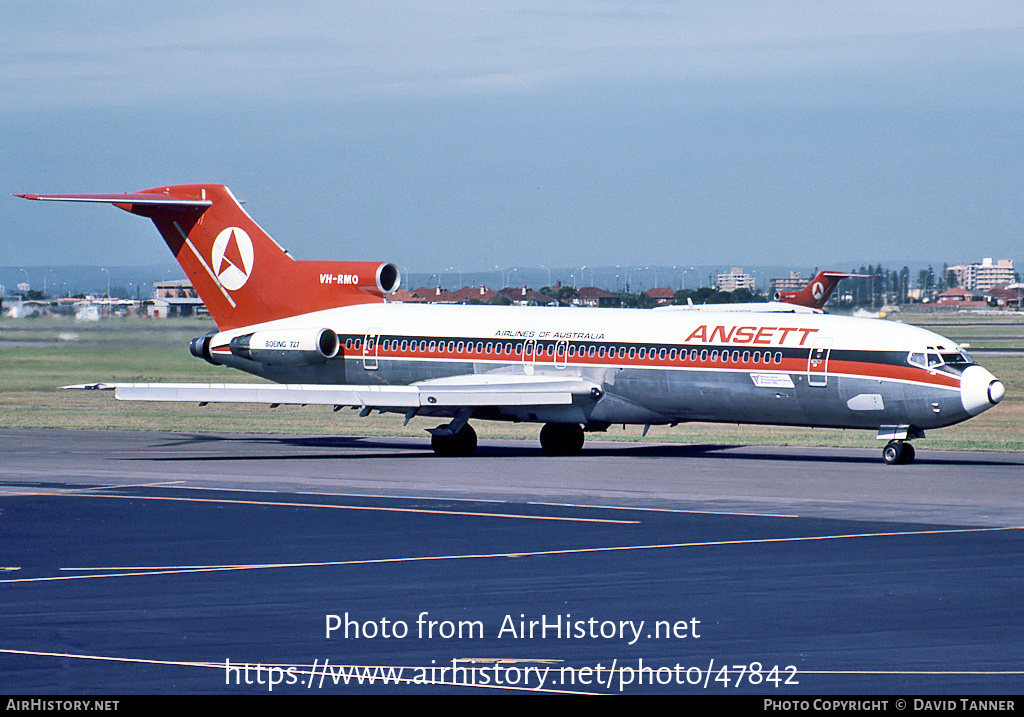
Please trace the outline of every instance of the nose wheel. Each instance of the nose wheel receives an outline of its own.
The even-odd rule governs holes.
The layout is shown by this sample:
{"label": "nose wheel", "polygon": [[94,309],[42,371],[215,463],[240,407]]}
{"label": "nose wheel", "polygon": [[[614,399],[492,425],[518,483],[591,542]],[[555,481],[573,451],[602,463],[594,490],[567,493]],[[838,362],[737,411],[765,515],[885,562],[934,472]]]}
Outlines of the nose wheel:
{"label": "nose wheel", "polygon": [[912,463],[915,457],[915,450],[911,444],[903,441],[895,440],[888,442],[883,449],[883,458],[886,464],[891,465]]}

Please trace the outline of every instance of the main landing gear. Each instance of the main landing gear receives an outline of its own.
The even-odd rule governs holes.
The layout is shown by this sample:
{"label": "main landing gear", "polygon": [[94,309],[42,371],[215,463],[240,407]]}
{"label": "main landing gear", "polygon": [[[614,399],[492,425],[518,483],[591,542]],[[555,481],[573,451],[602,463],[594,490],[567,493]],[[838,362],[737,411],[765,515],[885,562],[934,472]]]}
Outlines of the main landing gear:
{"label": "main landing gear", "polygon": [[914,461],[915,455],[915,451],[913,447],[910,443],[900,440],[892,440],[887,443],[883,449],[883,458],[886,464],[892,465],[901,464],[908,464]]}
{"label": "main landing gear", "polygon": [[[431,434],[431,447],[437,456],[458,457],[473,455],[477,446],[477,436],[474,430],[468,423],[464,423],[457,431],[452,431],[452,424],[443,425],[429,430]],[[580,452],[585,440],[583,427],[578,424],[560,424],[548,423],[540,431],[540,444],[545,453],[549,455],[574,455]]]}
{"label": "main landing gear", "polygon": [[580,452],[585,440],[583,428],[578,424],[562,424],[548,423],[540,431],[540,441],[543,451],[550,455],[574,455]]}
{"label": "main landing gear", "polygon": [[477,436],[474,429],[466,422],[457,432],[446,434],[439,429],[446,429],[451,425],[439,427],[438,433],[432,433],[431,440],[431,446],[437,456],[469,456],[475,452],[477,445]]}

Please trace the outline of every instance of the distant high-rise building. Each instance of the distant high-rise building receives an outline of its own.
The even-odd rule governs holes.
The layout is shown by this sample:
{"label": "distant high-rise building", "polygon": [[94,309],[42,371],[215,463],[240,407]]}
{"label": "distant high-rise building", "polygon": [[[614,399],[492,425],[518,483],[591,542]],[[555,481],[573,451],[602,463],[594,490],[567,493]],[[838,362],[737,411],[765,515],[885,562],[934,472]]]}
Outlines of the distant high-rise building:
{"label": "distant high-rise building", "polygon": [[774,278],[771,280],[773,292],[792,291],[801,291],[810,281],[802,277],[799,272],[790,272],[789,277],[785,278]]}
{"label": "distant high-rise building", "polygon": [[960,286],[965,289],[970,290],[986,291],[999,284],[1010,283],[1014,282],[1014,272],[1012,259],[1000,259],[995,261],[991,258],[984,258],[981,263],[948,267],[955,275]]}
{"label": "distant high-rise building", "polygon": [[751,291],[755,291],[755,285],[754,278],[750,275],[743,272],[742,268],[734,267],[728,273],[718,274],[716,281],[716,287],[718,291],[727,292],[731,292],[741,288],[745,288]]}

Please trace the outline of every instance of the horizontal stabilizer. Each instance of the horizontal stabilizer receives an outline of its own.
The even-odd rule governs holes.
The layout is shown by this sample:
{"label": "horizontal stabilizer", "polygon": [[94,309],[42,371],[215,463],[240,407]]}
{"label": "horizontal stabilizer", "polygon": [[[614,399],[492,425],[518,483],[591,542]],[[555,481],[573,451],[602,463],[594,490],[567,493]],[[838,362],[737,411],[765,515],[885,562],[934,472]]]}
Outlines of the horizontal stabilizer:
{"label": "horizontal stabilizer", "polygon": [[106,194],[15,194],[19,197],[32,200],[48,201],[83,202],[173,207],[208,207],[212,205],[212,201],[205,199],[198,199],[178,198],[150,193],[138,193]]}

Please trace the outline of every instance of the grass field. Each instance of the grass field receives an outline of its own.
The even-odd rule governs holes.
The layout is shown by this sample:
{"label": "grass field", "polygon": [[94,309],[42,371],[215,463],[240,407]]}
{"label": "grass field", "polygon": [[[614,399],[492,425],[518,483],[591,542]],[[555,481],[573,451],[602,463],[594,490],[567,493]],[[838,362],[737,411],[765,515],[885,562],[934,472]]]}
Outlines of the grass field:
{"label": "grass field", "polygon": [[[405,428],[400,415],[358,417],[354,411],[332,412],[329,407],[312,407],[212,404],[202,408],[189,404],[115,401],[110,392],[62,391],[60,386],[93,382],[251,382],[259,379],[229,369],[214,366],[190,356],[188,342],[214,326],[206,320],[111,319],[78,325],[71,319],[40,318],[0,321],[0,426],[38,428],[84,428],[194,432],[287,433],[347,435],[406,435],[426,438],[425,428],[436,425],[437,419],[415,419]],[[978,360],[1004,382],[1007,392],[1004,402],[976,418],[954,427],[930,432],[918,447],[1024,451],[1024,355],[981,355]],[[613,427],[605,434],[589,434],[588,440],[642,440],[657,442],[880,447],[872,432],[691,423],[671,428],[654,426],[644,440],[639,426]],[[1024,348],[1024,315],[1001,316],[906,313],[893,318],[926,327],[959,342],[969,342],[974,350]],[[540,426],[474,421],[479,438],[520,438],[536,441]]]}

